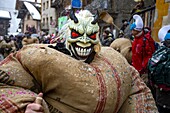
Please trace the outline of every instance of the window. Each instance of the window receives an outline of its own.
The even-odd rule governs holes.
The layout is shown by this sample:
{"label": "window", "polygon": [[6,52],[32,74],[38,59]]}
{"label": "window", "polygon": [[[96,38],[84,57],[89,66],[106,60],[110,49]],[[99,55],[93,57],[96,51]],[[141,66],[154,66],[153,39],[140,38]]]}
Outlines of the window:
{"label": "window", "polygon": [[46,19],[46,23],[48,24],[48,16]]}
{"label": "window", "polygon": [[30,18],[30,14],[27,15],[27,20],[28,20],[32,19]]}
{"label": "window", "polygon": [[26,27],[27,32],[29,28],[27,24]]}
{"label": "window", "polygon": [[45,3],[43,3],[43,10],[45,10]]}
{"label": "window", "polygon": [[43,18],[43,24],[45,24],[45,18]]}
{"label": "window", "polygon": [[46,8],[47,10],[49,6],[49,1],[47,1]]}
{"label": "window", "polygon": [[52,17],[50,17],[50,24],[52,24],[53,20],[52,21]]}

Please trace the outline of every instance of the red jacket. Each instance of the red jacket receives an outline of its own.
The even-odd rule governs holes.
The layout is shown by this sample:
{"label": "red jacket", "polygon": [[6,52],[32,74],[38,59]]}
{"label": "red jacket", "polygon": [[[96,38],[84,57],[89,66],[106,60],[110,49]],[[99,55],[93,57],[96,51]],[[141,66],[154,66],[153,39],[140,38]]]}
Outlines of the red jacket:
{"label": "red jacket", "polygon": [[152,55],[155,51],[154,41],[151,36],[149,31],[147,34],[144,34],[144,31],[139,37],[135,37],[133,42],[132,43],[132,64],[139,72],[141,74],[147,73],[147,68],[148,60],[150,59]]}

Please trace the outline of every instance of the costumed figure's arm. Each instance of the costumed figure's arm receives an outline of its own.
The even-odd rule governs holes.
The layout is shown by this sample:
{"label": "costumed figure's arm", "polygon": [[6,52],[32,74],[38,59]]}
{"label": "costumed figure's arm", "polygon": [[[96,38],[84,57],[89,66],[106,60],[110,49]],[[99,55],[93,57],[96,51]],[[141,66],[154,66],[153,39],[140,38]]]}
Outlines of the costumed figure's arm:
{"label": "costumed figure's arm", "polygon": [[40,97],[38,96],[42,94],[37,95],[36,93],[32,92],[32,91],[17,87],[13,86],[9,86],[1,83],[0,86],[0,102],[1,100],[0,107],[0,113],[31,113],[49,113],[47,104],[46,103],[42,98],[41,103],[38,103],[36,102]]}
{"label": "costumed figure's arm", "polygon": [[34,43],[39,44],[39,42],[38,38],[34,37]]}
{"label": "costumed figure's arm", "polygon": [[[1,100],[0,109],[0,113],[7,113],[7,111],[11,113],[24,113],[28,104],[34,103],[38,93],[42,91],[39,90],[41,89],[39,84],[37,82],[28,71],[25,70],[24,64],[23,66],[20,62],[20,52],[16,53],[12,53],[2,61],[0,63],[0,102]],[[49,111],[47,105],[45,101],[43,101],[42,104],[44,111],[44,113],[49,113]],[[34,108],[29,108],[29,105],[27,109],[28,110],[34,110]]]}
{"label": "costumed figure's arm", "polygon": [[27,45],[27,38],[24,38],[22,41],[22,45]]}
{"label": "costumed figure's arm", "polygon": [[34,113],[32,112],[37,113],[43,113],[44,111],[43,106],[41,105],[43,100],[42,99],[43,94],[41,93],[39,94],[38,95],[36,98],[34,103],[28,104],[26,108],[25,113]]}

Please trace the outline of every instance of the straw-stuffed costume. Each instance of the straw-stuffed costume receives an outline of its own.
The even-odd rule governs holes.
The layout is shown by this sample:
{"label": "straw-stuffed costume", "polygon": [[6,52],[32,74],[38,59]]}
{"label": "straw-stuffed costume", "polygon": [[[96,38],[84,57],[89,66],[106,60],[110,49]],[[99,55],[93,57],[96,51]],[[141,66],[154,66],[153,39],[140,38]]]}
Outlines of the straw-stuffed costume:
{"label": "straw-stuffed costume", "polygon": [[111,44],[110,47],[111,47],[119,52],[126,58],[130,65],[132,61],[132,43],[130,39],[126,38],[119,38],[115,39]]}
{"label": "straw-stuffed costume", "polygon": [[[80,11],[78,14],[71,13],[70,19],[67,24],[67,29],[65,29],[66,43],[67,47],[71,53],[72,57],[45,45],[29,45],[24,47],[19,51],[9,56],[2,62],[0,67],[1,73],[0,77],[1,82],[0,99],[0,103],[7,103],[5,104],[1,104],[0,111],[2,113],[12,109],[17,111],[22,111],[27,104],[33,102],[36,96],[35,93],[43,92],[45,100],[51,113],[143,113],[158,113],[151,93],[139,76],[138,72],[132,67],[128,63],[122,55],[110,47],[104,47],[100,48],[99,40],[98,37],[99,27],[97,23],[97,16],[94,17],[89,11]],[[14,87],[25,88],[20,90]],[[8,107],[4,106],[8,104]],[[6,109],[2,108],[6,107]]]}
{"label": "straw-stuffed costume", "polygon": [[38,38],[36,37],[24,37],[22,41],[22,45],[24,46],[30,44],[38,44],[39,42]]}

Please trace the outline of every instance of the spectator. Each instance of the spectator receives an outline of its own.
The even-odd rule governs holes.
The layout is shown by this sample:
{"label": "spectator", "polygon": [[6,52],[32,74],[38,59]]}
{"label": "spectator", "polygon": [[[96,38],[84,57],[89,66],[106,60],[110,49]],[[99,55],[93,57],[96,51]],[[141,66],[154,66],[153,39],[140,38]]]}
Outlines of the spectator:
{"label": "spectator", "polygon": [[106,28],[108,29],[104,30],[102,40],[102,45],[105,46],[110,46],[110,44],[114,41],[114,37],[112,31],[111,33],[110,28]]}
{"label": "spectator", "polygon": [[152,57],[149,61],[148,65],[149,73],[149,79],[153,94],[155,98],[157,106],[160,113],[170,113],[170,77],[170,41],[170,25],[166,25],[161,28],[158,33],[159,40],[163,43],[163,46],[162,46],[154,53]]}
{"label": "spectator", "polygon": [[144,0],[138,0],[137,2],[137,6],[136,4],[135,6],[132,10],[131,13],[132,15],[136,13],[137,12],[142,11],[140,10],[144,9]]}
{"label": "spectator", "polygon": [[4,58],[4,50],[6,47],[6,43],[4,39],[4,36],[0,36],[0,60],[1,62]]}
{"label": "spectator", "polygon": [[11,53],[16,51],[17,49],[17,48],[14,41],[10,38],[12,37],[9,37],[7,34],[5,37],[4,35],[4,39],[6,42],[6,46],[4,50],[4,57],[6,57]]}
{"label": "spectator", "polygon": [[[144,77],[144,81],[146,77],[147,78],[147,74],[148,72],[147,67],[148,61],[152,56],[152,55],[155,51],[154,40],[152,39],[150,31],[146,32],[144,32],[143,20],[142,19],[139,15],[134,15],[133,18],[135,22],[132,24],[131,24],[130,28],[132,32],[132,34],[134,37],[134,41],[132,43],[132,65],[137,69],[141,76],[142,77]],[[147,82],[147,79],[146,80],[145,82]]]}

